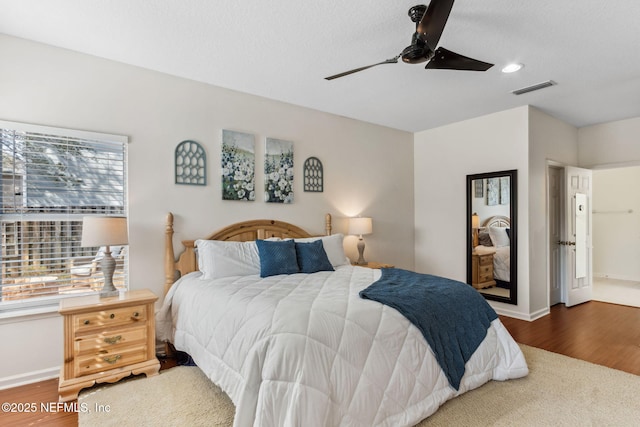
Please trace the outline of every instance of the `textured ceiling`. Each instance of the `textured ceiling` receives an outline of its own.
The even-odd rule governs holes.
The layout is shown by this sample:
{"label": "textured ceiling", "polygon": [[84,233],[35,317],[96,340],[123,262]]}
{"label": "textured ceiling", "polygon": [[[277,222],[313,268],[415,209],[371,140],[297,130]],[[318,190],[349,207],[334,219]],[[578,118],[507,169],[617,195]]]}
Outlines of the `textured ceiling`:
{"label": "textured ceiling", "polygon": [[[406,12],[417,0],[179,0],[0,0],[0,32],[211,84],[390,127],[414,132],[526,104],[532,105],[577,127],[640,116],[640,1],[634,0],[519,0],[456,0],[439,45],[467,56],[497,64],[487,72],[425,70],[423,65],[397,64],[383,65],[330,82],[323,77],[394,57],[409,43],[415,27]],[[509,91],[551,79],[558,85],[517,97]],[[526,64],[522,71],[509,75],[499,72],[504,64],[515,61]]]}

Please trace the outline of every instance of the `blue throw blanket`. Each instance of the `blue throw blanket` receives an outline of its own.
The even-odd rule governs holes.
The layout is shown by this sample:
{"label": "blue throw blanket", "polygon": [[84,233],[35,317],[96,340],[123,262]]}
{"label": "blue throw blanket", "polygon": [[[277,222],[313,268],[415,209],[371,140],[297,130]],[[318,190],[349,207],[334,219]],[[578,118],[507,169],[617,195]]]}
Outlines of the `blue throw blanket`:
{"label": "blue throw blanket", "polygon": [[451,386],[458,391],[465,369],[465,365],[485,337],[491,322],[498,317],[496,313],[476,290],[464,283],[437,276],[422,274],[400,269],[383,269],[381,278],[359,293],[362,298],[374,300],[396,309],[415,325],[422,333],[433,351]]}

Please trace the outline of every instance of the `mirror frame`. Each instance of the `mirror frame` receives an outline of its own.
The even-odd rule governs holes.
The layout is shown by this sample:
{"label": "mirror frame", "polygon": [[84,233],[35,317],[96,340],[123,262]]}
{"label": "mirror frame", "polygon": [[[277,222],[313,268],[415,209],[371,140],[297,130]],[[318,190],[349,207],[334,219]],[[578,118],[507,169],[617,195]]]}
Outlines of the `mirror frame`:
{"label": "mirror frame", "polygon": [[467,225],[467,284],[472,285],[472,246],[473,238],[471,228],[473,185],[473,180],[508,176],[510,179],[510,221],[511,225],[510,230],[510,282],[511,286],[509,298],[481,293],[485,299],[492,300],[517,305],[517,290],[518,286],[517,275],[517,231],[518,227],[517,214],[517,170],[508,170],[504,171],[467,175],[467,215],[466,219]]}

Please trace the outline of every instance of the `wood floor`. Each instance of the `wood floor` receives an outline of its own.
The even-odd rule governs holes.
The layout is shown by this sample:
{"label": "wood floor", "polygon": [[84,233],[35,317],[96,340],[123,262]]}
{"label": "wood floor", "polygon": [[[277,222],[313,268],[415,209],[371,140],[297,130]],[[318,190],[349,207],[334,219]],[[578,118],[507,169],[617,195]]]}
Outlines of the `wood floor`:
{"label": "wood floor", "polygon": [[[623,306],[593,301],[567,309],[564,305],[557,305],[551,308],[551,314],[533,322],[528,322],[501,316],[502,322],[517,342],[635,374],[640,376],[640,308]],[[19,403],[36,403],[37,412],[17,414],[0,412],[0,423],[3,427],[28,425],[73,427],[77,426],[78,418],[75,412],[40,411],[40,403],[56,404],[58,397],[57,390],[58,380],[54,379],[11,389],[0,391],[0,402]],[[166,369],[176,364],[170,361],[162,363],[161,369]]]}
{"label": "wood floor", "polygon": [[640,376],[640,308],[592,301],[567,309],[562,303],[552,307],[550,314],[533,322],[529,322],[501,316],[501,320],[517,342],[631,373]]}

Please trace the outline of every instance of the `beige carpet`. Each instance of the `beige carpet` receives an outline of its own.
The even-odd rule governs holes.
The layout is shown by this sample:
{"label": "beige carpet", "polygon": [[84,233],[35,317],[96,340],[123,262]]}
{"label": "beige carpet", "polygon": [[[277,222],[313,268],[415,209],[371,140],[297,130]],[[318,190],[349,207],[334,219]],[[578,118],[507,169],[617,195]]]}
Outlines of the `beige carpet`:
{"label": "beige carpet", "polygon": [[[526,378],[501,382],[494,381],[448,402],[418,426],[640,426],[640,377],[527,346],[521,345],[530,369],[530,374]],[[234,408],[228,397],[215,386],[196,367],[177,367],[162,372],[159,376],[147,379],[143,376],[113,384],[94,387],[83,391],[79,399],[91,412],[79,413],[79,426],[232,426]],[[108,410],[95,410],[109,404]]]}

